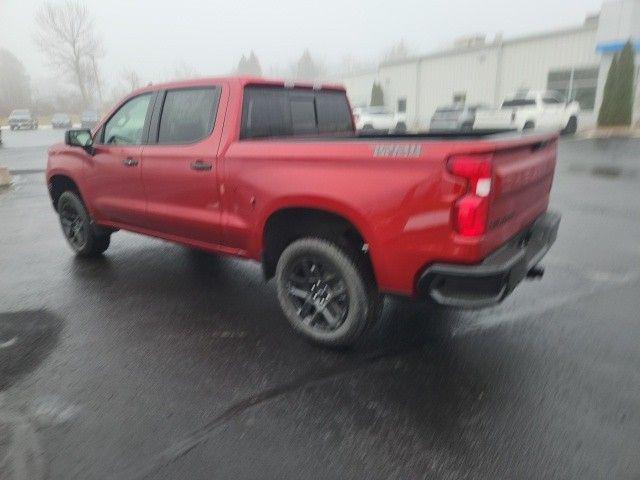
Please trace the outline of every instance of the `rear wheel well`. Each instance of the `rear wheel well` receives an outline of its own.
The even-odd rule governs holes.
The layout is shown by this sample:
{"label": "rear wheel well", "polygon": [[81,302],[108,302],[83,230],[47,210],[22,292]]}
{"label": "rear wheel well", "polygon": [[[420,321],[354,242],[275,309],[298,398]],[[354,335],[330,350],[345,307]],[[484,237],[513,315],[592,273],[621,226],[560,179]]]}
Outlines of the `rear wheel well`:
{"label": "rear wheel well", "polygon": [[55,175],[50,178],[49,183],[49,190],[50,196],[55,210],[57,210],[58,201],[61,195],[66,191],[72,191],[76,193],[81,197],[78,186],[70,177],[63,175]]}
{"label": "rear wheel well", "polygon": [[373,270],[364,238],[353,224],[343,217],[333,213],[321,210],[304,208],[290,208],[278,211],[271,215],[267,221],[264,228],[262,262],[265,276],[268,280],[274,276],[278,261],[284,249],[295,240],[305,237],[318,237],[333,241],[339,246],[347,250],[354,255],[361,255],[373,275]]}

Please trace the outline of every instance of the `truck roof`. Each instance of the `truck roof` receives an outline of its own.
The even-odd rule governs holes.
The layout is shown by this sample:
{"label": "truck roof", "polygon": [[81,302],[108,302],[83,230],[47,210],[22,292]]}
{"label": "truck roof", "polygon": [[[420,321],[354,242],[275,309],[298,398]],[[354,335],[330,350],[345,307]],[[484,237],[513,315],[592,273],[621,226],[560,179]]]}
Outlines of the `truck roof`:
{"label": "truck roof", "polygon": [[224,82],[238,85],[241,87],[248,85],[260,85],[269,86],[313,88],[317,89],[345,91],[345,89],[342,85],[334,84],[317,83],[302,81],[283,79],[270,79],[261,77],[249,76],[215,76],[213,77],[203,77],[160,83],[147,86],[136,90],[136,92],[153,91],[161,89],[201,86],[209,85],[213,82]]}

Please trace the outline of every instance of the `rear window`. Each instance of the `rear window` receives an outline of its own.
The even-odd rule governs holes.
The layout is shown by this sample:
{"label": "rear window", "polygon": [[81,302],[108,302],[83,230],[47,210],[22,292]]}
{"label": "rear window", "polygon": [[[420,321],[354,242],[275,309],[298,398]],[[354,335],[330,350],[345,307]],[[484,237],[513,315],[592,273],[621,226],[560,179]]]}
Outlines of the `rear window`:
{"label": "rear window", "polygon": [[326,133],[349,132],[353,131],[351,114],[345,93],[336,91],[318,91],[304,88],[252,87],[245,87],[244,93],[241,138],[257,138]]}
{"label": "rear window", "polygon": [[158,143],[165,144],[177,144],[194,143],[210,135],[212,131],[218,106],[220,94],[220,89],[216,87],[208,87],[206,88],[192,88],[167,91],[162,110],[158,138]]}
{"label": "rear window", "polygon": [[510,100],[505,100],[502,105],[502,108],[518,107],[529,106],[533,106],[537,105],[535,99],[514,99]]}
{"label": "rear window", "polygon": [[363,113],[369,115],[388,115],[391,113],[384,107],[369,107],[365,109],[363,109]]}
{"label": "rear window", "polygon": [[436,110],[436,113],[458,113],[463,111],[465,107],[459,106],[449,106],[445,107],[441,107]]}

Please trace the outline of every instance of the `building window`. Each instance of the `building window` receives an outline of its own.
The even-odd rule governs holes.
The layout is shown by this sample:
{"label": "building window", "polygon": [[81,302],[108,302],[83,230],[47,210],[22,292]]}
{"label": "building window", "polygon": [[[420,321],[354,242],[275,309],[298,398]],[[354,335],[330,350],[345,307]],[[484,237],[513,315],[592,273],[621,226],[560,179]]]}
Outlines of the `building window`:
{"label": "building window", "polygon": [[397,111],[400,113],[404,113],[406,112],[407,102],[406,98],[402,97],[404,98],[399,98],[397,102]]}
{"label": "building window", "polygon": [[465,104],[467,95],[466,92],[455,92],[453,95],[453,103],[456,104]]}
{"label": "building window", "polygon": [[547,89],[556,91],[569,100],[574,100],[578,102],[582,110],[591,111],[594,109],[599,71],[598,67],[591,67],[587,68],[576,68],[560,70],[553,70],[549,72],[547,82]]}

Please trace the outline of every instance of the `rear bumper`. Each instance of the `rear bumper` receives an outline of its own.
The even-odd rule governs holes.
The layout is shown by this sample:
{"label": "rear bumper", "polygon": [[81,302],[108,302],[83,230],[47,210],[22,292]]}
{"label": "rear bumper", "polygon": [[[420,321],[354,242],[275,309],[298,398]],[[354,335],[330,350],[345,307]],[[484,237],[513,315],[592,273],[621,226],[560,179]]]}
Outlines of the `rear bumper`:
{"label": "rear bumper", "polygon": [[486,258],[481,264],[473,265],[435,264],[430,266],[421,274],[417,283],[417,290],[419,297],[429,299],[441,305],[464,308],[481,308],[499,303],[532,271],[544,256],[556,239],[560,221],[560,215],[553,212],[547,212],[536,220],[530,227],[524,230],[502,247]]}

